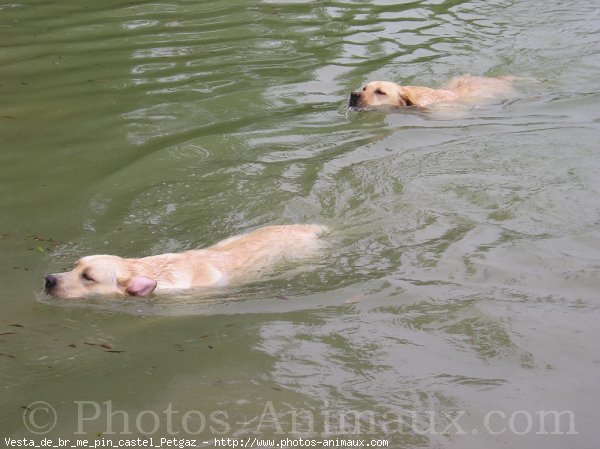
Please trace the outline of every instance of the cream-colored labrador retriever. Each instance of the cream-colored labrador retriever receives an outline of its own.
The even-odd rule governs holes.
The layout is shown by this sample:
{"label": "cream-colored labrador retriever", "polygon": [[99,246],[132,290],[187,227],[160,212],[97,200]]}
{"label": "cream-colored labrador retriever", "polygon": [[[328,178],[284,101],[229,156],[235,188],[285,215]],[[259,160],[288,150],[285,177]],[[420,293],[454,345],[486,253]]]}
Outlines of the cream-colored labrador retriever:
{"label": "cream-colored labrador retriever", "polygon": [[448,103],[474,104],[507,98],[513,96],[515,92],[511,82],[517,78],[513,77],[479,77],[466,75],[453,79],[440,89],[436,89],[420,86],[404,86],[388,81],[374,81],[369,83],[360,91],[351,92],[349,103],[349,107],[360,109],[367,109],[381,107],[396,108],[413,106],[419,108],[425,108],[433,104]]}
{"label": "cream-colored labrador retriever", "polygon": [[45,279],[45,291],[52,296],[69,298],[93,295],[118,294],[136,296],[145,296],[155,292],[182,289],[222,286],[254,280],[281,261],[307,257],[315,254],[323,245],[319,237],[327,229],[322,225],[297,225],[266,226],[247,234],[231,237],[205,249],[195,250],[174,254],[165,254],[133,259],[128,259],[110,255],[94,255],[81,258],[75,265],[74,269],[68,272],[49,275]]}

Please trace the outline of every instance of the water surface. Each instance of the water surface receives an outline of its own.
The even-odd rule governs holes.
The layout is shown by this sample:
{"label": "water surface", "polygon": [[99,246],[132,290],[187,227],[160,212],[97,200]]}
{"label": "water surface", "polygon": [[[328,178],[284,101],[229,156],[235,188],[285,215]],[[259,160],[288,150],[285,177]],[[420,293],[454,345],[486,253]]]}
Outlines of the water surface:
{"label": "water surface", "polygon": [[[0,261],[0,372],[2,437],[121,438],[175,436],[213,442],[215,437],[318,438],[352,437],[389,440],[390,447],[491,448],[518,447],[540,448],[593,447],[598,419],[600,247],[600,164],[597,145],[600,140],[600,10],[590,2],[526,1],[305,2],[173,1],[138,3],[111,0],[93,3],[43,1],[0,4]],[[144,300],[49,301],[41,291],[42,275],[67,268],[81,255],[99,253],[139,256],[201,247],[262,225],[317,221],[331,227],[332,249],[318,261],[282,272],[277,279],[226,291]],[[523,76],[537,81],[521,83],[519,98],[444,118],[411,112],[390,114],[349,112],[345,106],[349,92],[376,78],[432,87],[460,74]],[[58,418],[51,430],[42,426],[48,411],[34,412],[36,400],[52,405]],[[552,418],[540,425],[538,412],[564,412],[557,428]]]}

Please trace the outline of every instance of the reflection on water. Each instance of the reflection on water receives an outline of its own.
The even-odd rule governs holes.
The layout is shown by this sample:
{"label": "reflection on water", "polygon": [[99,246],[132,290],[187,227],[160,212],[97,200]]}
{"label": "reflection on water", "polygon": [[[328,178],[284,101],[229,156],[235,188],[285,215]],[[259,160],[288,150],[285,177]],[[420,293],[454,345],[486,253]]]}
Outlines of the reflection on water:
{"label": "reflection on water", "polygon": [[[354,435],[389,439],[394,447],[591,447],[597,418],[599,239],[598,91],[600,10],[584,2],[379,1],[351,2],[224,1],[137,3],[114,1],[98,3],[1,3],[0,104],[0,254],[4,262],[0,322],[0,375],[5,407],[0,414],[0,428],[13,437],[33,436],[23,425],[23,406],[42,399],[56,407],[61,419],[49,436],[69,438],[77,431],[77,401],[110,401],[133,416],[147,409],[161,415],[156,436],[170,435],[164,410],[170,405],[179,411],[227,412],[230,427],[225,436],[250,436],[260,422],[263,436],[322,436],[329,417],[349,411],[372,413],[377,422],[364,422]],[[192,292],[141,300],[108,298],[79,301],[50,301],[41,291],[42,274],[66,269],[80,256],[93,253],[139,256],[202,247],[263,224],[321,222],[333,228],[331,250],[322,261],[280,272],[276,278],[230,291]],[[346,110],[348,93],[375,78],[434,87],[461,73],[524,76],[538,81],[519,84],[519,98],[442,117],[413,111],[365,114]],[[524,432],[484,432],[483,419],[490,411],[535,413],[540,410],[573,411],[577,435]],[[293,411],[314,415],[314,428],[292,433]],[[107,435],[105,415],[84,428],[87,436]],[[260,418],[270,403],[283,429]],[[440,419],[434,431],[423,431],[432,413]],[[206,425],[199,434],[207,440],[219,436]],[[463,434],[451,422],[460,415]],[[509,423],[494,421],[494,431]]]}

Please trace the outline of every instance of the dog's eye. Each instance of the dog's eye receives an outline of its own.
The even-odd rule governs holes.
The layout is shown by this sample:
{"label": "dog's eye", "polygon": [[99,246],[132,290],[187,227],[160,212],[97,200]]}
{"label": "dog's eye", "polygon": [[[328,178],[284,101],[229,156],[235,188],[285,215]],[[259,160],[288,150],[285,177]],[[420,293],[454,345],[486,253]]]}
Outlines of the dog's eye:
{"label": "dog's eye", "polygon": [[387,94],[380,89],[376,89],[375,92],[376,94],[381,95],[385,95]]}
{"label": "dog's eye", "polygon": [[88,281],[90,281],[94,282],[95,281],[93,277],[86,271],[85,270],[82,274],[82,278]]}

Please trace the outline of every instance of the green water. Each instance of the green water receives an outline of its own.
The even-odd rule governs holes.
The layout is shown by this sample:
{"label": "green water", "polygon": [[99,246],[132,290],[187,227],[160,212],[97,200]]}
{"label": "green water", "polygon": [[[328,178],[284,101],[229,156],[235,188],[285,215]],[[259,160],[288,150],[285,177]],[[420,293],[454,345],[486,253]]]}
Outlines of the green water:
{"label": "green water", "polygon": [[[594,448],[598,420],[600,248],[600,9],[592,2],[481,1],[343,2],[274,1],[34,2],[0,4],[0,263],[0,438],[6,438],[115,440],[142,437],[196,438],[198,445],[215,446],[214,438],[350,438],[387,440],[393,448]],[[80,255],[100,253],[139,256],[197,248],[266,224],[318,222],[331,226],[331,249],[318,261],[282,272],[277,279],[219,292],[137,300],[51,301],[42,292],[43,275],[68,268]],[[373,78],[434,87],[463,72],[481,75],[518,75],[538,81],[522,83],[518,99],[443,118],[412,112],[389,114],[348,112],[347,94]]]}

